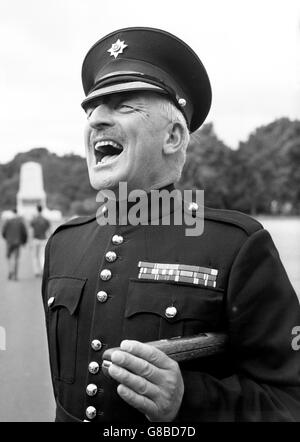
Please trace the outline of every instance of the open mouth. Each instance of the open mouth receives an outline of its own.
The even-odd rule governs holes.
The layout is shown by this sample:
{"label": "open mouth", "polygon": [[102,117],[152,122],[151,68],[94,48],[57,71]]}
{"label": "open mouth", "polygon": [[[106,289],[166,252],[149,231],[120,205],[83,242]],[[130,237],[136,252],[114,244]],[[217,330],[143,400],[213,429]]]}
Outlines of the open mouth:
{"label": "open mouth", "polygon": [[96,164],[100,164],[99,163],[103,164],[107,162],[107,161],[111,161],[121,154],[123,150],[123,146],[115,141],[111,140],[103,140],[101,141],[97,141],[94,145],[94,151],[96,162]]}

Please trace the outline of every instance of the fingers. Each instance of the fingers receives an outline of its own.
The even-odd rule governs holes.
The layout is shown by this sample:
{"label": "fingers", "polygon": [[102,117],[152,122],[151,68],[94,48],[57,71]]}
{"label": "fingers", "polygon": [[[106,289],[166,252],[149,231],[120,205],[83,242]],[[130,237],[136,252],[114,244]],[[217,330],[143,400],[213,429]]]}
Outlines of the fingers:
{"label": "fingers", "polygon": [[121,351],[117,350],[112,353],[111,360],[114,364],[124,368],[135,374],[144,378],[157,385],[161,385],[165,372],[171,373],[177,371],[177,364],[162,352],[151,345],[141,343],[137,341],[130,341],[126,340],[121,342]]}
{"label": "fingers", "polygon": [[156,348],[150,345],[134,341],[125,340],[121,344],[121,350],[116,350],[112,353],[111,358],[112,363],[108,369],[110,376],[119,383],[117,389],[118,393],[123,400],[146,415],[147,418],[152,421],[171,421],[177,413],[182,400],[184,389],[183,381],[178,364]]}
{"label": "fingers", "polygon": [[125,340],[121,342],[120,348],[121,349],[147,361],[157,367],[163,369],[170,369],[173,361],[164,353],[156,348],[150,345],[133,340]]}
{"label": "fingers", "polygon": [[165,382],[159,387],[142,378],[127,371],[127,370],[112,364],[109,368],[109,373],[114,379],[120,383],[117,388],[117,391],[120,397],[130,405],[141,412],[151,421],[171,421],[177,413],[180,406],[183,394],[183,387],[182,380],[179,378],[173,386],[168,385],[167,379],[165,377]]}
{"label": "fingers", "polygon": [[160,384],[161,374],[160,369],[150,363],[146,360],[131,354],[124,351],[118,351],[118,350],[112,353],[111,358],[112,363],[120,367],[122,367],[137,375],[142,377],[156,384]]}
{"label": "fingers", "polygon": [[113,378],[118,382],[139,395],[155,400],[160,394],[160,388],[156,385],[150,382],[146,379],[131,372],[122,367],[112,364],[109,368],[109,375]]}
{"label": "fingers", "polygon": [[158,410],[156,404],[151,400],[144,396],[142,396],[131,390],[129,388],[124,385],[119,385],[117,389],[119,396],[124,400],[130,405],[135,408],[142,413],[146,415],[146,417],[156,414]]}

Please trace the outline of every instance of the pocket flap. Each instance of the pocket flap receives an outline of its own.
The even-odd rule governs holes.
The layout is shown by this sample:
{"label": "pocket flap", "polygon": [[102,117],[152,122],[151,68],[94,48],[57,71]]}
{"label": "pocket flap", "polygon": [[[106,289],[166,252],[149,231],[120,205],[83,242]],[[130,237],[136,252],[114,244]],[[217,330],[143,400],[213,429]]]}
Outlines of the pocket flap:
{"label": "pocket flap", "polygon": [[[200,287],[196,287],[167,283],[131,280],[129,285],[129,289],[125,315],[128,318],[139,313],[150,313],[158,315],[169,321],[174,322],[186,319],[196,319],[205,322],[214,322],[218,320],[222,305],[223,293],[219,291]],[[166,311],[168,307],[175,307],[177,313],[171,318],[166,315]]]}
{"label": "pocket flap", "polygon": [[75,278],[71,277],[50,277],[48,283],[48,306],[50,310],[54,310],[56,308],[61,306],[66,307],[71,315],[73,315],[79,303],[82,294],[86,279]]}

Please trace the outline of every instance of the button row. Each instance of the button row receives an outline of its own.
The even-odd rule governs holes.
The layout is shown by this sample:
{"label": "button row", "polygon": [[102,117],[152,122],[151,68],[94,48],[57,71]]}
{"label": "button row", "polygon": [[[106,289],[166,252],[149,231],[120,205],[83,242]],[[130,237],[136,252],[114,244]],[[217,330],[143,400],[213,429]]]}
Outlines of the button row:
{"label": "button row", "polygon": [[108,251],[105,256],[107,262],[112,262],[116,261],[117,257],[117,254],[113,251]]}
{"label": "button row", "polygon": [[121,235],[114,235],[112,238],[112,243],[116,245],[119,245],[123,243],[124,239]]}
{"label": "button row", "polygon": [[[87,395],[91,397],[97,395],[98,388],[96,384],[92,383],[87,385],[86,390]],[[97,413],[96,407],[91,406],[86,407],[86,414],[87,418],[91,420],[95,418]],[[89,363],[88,369],[91,374],[97,374],[100,369],[99,365],[95,360]],[[108,269],[103,269],[100,273],[100,277],[102,281],[106,281],[110,280],[112,276],[112,272]],[[105,303],[108,298],[107,292],[101,290],[96,294],[97,300],[101,303]],[[111,263],[117,260],[117,254],[113,251],[108,251],[105,255],[106,261]],[[94,351],[98,351],[102,349],[102,345],[101,340],[95,339],[91,342],[91,346]],[[121,235],[114,235],[112,238],[112,244],[119,245],[123,243],[124,239]],[[49,299],[48,304],[49,304]]]}
{"label": "button row", "polygon": [[91,374],[97,374],[99,371],[100,367],[98,363],[94,361],[93,361],[89,363],[88,369]]}
{"label": "button row", "polygon": [[100,340],[96,339],[95,339],[91,342],[91,346],[94,351],[98,351],[102,348],[102,344]]}
{"label": "button row", "polygon": [[107,292],[101,290],[101,291],[98,292],[96,296],[97,296],[97,300],[101,303],[105,303],[107,301],[108,297],[108,296]]}
{"label": "button row", "polygon": [[96,408],[92,406],[88,406],[90,407],[87,407],[86,412],[86,416],[90,419],[94,419],[96,416]]}
{"label": "button row", "polygon": [[86,388],[86,392],[88,396],[95,396],[98,390],[97,386],[94,384],[89,384]]}
{"label": "button row", "polygon": [[112,272],[108,269],[104,269],[100,272],[100,276],[101,280],[106,281],[110,280],[112,276]]}

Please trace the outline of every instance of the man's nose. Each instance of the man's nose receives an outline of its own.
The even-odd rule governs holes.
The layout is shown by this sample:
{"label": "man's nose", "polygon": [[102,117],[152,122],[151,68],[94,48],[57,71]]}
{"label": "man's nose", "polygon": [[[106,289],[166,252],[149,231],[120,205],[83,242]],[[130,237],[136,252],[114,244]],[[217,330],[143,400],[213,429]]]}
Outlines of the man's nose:
{"label": "man's nose", "polygon": [[88,122],[91,127],[99,129],[100,127],[111,126],[114,124],[112,113],[111,109],[107,105],[103,104],[101,104],[94,109],[88,119]]}

